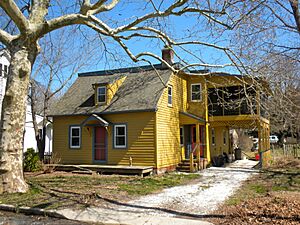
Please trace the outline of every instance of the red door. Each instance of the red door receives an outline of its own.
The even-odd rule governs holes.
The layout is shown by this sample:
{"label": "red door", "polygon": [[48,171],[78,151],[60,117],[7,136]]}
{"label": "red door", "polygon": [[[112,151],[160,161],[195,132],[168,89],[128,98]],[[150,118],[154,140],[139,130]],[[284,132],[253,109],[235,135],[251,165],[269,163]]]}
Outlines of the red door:
{"label": "red door", "polygon": [[102,161],[106,161],[106,129],[103,127],[95,127],[94,130],[94,160]]}

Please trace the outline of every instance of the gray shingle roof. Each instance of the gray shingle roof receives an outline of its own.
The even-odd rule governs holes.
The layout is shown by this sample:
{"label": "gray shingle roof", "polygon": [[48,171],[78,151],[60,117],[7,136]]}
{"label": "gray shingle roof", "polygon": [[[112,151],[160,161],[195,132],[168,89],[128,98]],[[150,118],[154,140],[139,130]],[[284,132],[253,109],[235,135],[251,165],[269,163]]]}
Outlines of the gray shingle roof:
{"label": "gray shingle roof", "polygon": [[[153,69],[148,69],[146,70],[120,70],[118,71],[114,70],[115,73],[103,73],[103,71],[98,73],[99,75],[95,72],[80,74],[74,83],[65,94],[51,110],[49,114],[53,116],[64,115],[83,115],[95,113],[100,114],[106,114],[122,112],[137,111],[155,111],[157,106],[158,101],[163,92],[164,86]],[[126,75],[126,79],[117,91],[109,105],[101,106],[94,106],[94,93],[93,84],[98,83],[113,83]],[[172,73],[170,70],[164,70],[158,69],[159,74],[165,83],[167,83]]]}

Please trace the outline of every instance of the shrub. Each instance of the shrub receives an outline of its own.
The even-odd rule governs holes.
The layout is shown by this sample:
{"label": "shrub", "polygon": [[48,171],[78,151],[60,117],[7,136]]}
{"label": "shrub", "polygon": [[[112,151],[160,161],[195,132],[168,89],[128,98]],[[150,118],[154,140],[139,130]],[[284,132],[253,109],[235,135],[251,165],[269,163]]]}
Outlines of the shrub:
{"label": "shrub", "polygon": [[55,154],[53,154],[45,160],[46,162],[43,167],[44,173],[51,173],[55,171],[57,165],[57,163],[58,165],[61,160],[57,155],[58,154],[53,153]]}
{"label": "shrub", "polygon": [[26,152],[24,154],[24,171],[29,172],[33,172],[40,171],[42,168],[42,163],[40,162],[38,153],[32,148],[28,148]]}

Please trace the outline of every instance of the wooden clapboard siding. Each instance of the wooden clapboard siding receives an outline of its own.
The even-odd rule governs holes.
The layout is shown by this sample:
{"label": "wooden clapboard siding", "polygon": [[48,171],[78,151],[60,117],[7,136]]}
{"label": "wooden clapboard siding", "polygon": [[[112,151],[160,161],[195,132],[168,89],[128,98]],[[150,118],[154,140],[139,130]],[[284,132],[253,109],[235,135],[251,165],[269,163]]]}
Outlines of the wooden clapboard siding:
{"label": "wooden clapboard siding", "polygon": [[[229,135],[229,128],[227,127],[216,126],[218,127],[213,127],[215,131],[215,145],[212,144],[211,131],[212,127],[210,127],[210,140],[211,156],[217,156],[221,154],[223,154],[223,152],[226,152],[228,155],[229,149],[229,140],[230,142]],[[226,133],[226,144],[224,144],[223,139],[223,131],[227,132]]]}
{"label": "wooden clapboard siding", "polygon": [[[128,149],[113,149],[113,127],[112,125],[107,128],[108,154],[107,164],[118,165],[129,165],[129,157],[132,157],[133,165],[138,166],[156,166],[155,161],[155,112],[141,112],[139,113],[134,113],[114,114],[102,116],[102,118],[114,124],[126,124],[128,133],[127,133]],[[61,163],[84,164],[93,164],[92,145],[93,142],[92,137],[92,127],[82,127],[81,145],[81,149],[69,149],[69,125],[78,125],[88,117],[86,116],[61,116],[59,117],[54,117],[53,122],[53,152],[61,158]]]}
{"label": "wooden clapboard siding", "polygon": [[[189,113],[196,115],[202,118],[205,118],[205,114],[206,110],[205,105],[205,99],[207,95],[206,93],[205,86],[205,81],[203,77],[199,76],[190,76],[188,80],[187,87],[187,95],[188,99],[187,110]],[[193,84],[197,84],[200,83],[202,88],[202,96],[201,101],[197,102],[192,102],[191,99],[191,85]]]}
{"label": "wooden clapboard siding", "polygon": [[81,131],[81,149],[69,149],[69,129],[70,125],[80,125],[83,120],[87,118],[86,116],[60,116],[53,118],[53,152],[57,157],[61,159],[60,163],[83,164],[90,164],[92,161],[92,133],[91,129],[83,128]]}
{"label": "wooden clapboard siding", "polygon": [[[121,85],[122,85],[126,78],[126,76],[123,77],[117,80],[112,83],[109,83],[105,85],[101,84],[95,84],[95,89],[94,93],[95,99],[95,105],[109,105],[115,94]],[[97,88],[101,86],[106,86],[106,102],[104,103],[98,103],[97,96]]]}
{"label": "wooden clapboard siding", "polygon": [[126,77],[125,76],[123,77],[122,78],[117,80],[111,84],[108,84],[107,87],[107,100],[106,104],[109,105],[112,99],[119,88],[123,83],[125,81]]}
{"label": "wooden clapboard siding", "polygon": [[187,94],[186,89],[186,80],[181,78],[173,74],[168,84],[172,86],[173,90],[173,98],[172,107],[168,106],[168,90],[166,87],[159,101],[158,105],[158,109],[156,114],[157,146],[157,168],[166,167],[178,164],[180,160],[180,156],[181,152],[179,136],[179,111],[185,111],[186,105]]}
{"label": "wooden clapboard siding", "polygon": [[114,127],[110,126],[108,134],[108,164],[127,165],[129,164],[129,157],[133,157],[132,158],[133,165],[138,166],[156,166],[155,163],[155,112],[141,112],[137,113],[132,113],[116,114],[106,115],[102,117],[112,123],[119,124],[126,123],[127,125],[128,136],[127,137],[127,149],[113,149],[113,128]]}

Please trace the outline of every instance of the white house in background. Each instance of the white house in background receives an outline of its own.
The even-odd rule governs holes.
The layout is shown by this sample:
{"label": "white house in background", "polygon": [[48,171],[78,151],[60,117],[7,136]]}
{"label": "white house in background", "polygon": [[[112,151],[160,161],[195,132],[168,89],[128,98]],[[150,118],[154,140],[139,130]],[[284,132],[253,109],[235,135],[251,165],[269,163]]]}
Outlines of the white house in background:
{"label": "white house in background", "polygon": [[[0,49],[0,115],[1,117],[2,103],[5,92],[6,82],[9,70],[10,61],[10,57],[9,53],[6,49],[2,49],[1,51]],[[24,141],[23,150],[25,151],[29,148],[34,148],[37,152],[37,144],[35,136],[35,134],[33,126],[31,108],[30,104],[27,104],[26,111],[25,133],[24,137]],[[46,134],[45,147],[45,154],[51,154],[52,152],[52,124],[49,122],[47,122]],[[41,125],[42,123],[43,117],[38,115],[36,115],[36,120],[39,126],[39,130],[41,133],[42,129]]]}
{"label": "white house in background", "polygon": [[10,60],[10,56],[7,50],[3,49],[4,50],[0,50],[0,104],[0,115],[1,117],[2,102],[4,97],[6,84],[7,75],[9,70]]}

